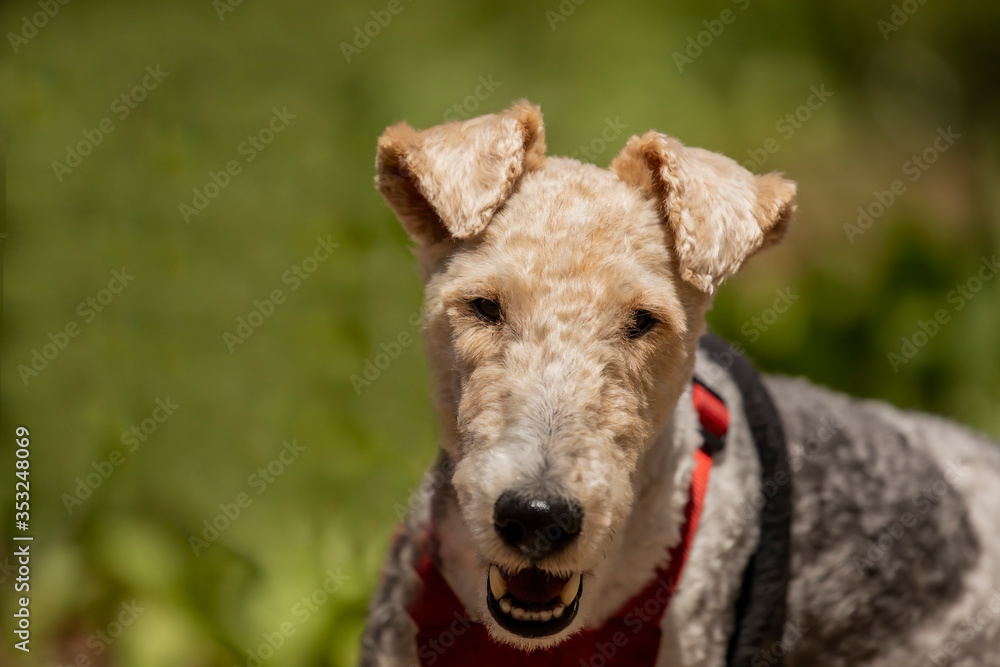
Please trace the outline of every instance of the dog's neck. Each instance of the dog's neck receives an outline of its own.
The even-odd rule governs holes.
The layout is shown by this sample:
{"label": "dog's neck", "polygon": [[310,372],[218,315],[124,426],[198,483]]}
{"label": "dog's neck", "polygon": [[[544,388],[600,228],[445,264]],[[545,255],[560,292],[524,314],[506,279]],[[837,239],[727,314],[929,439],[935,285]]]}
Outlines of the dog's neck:
{"label": "dog's neck", "polygon": [[595,569],[593,583],[598,586],[598,594],[591,599],[598,604],[587,610],[588,627],[597,627],[620,610],[624,604],[651,582],[659,568],[665,565],[669,550],[680,541],[685,507],[689,498],[690,477],[694,466],[693,453],[701,443],[698,436],[697,416],[691,405],[689,388],[683,392],[673,413],[641,457],[633,478],[634,502],[622,529],[606,549],[606,559]]}

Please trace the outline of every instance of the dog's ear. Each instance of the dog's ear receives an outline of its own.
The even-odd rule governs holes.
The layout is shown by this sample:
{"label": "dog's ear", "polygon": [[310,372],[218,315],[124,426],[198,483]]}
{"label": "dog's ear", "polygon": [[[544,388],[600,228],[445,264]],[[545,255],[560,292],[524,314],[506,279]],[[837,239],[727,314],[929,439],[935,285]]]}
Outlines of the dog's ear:
{"label": "dog's ear", "polygon": [[756,176],[729,158],[703,149],[687,147],[675,139],[651,130],[641,136],[632,136],[610,166],[620,179],[638,188],[647,196],[655,200],[670,235],[682,278],[704,292],[712,294],[721,282],[738,271],[746,260],[756,252],[781,240],[795,209],[795,184],[776,173]]}
{"label": "dog's ear", "polygon": [[479,234],[508,197],[522,174],[538,167],[544,159],[544,134],[540,109],[521,100],[503,112],[437,126],[418,132],[404,122],[388,128],[378,140],[376,185],[411,237],[419,244],[429,244],[451,237],[462,240]]}

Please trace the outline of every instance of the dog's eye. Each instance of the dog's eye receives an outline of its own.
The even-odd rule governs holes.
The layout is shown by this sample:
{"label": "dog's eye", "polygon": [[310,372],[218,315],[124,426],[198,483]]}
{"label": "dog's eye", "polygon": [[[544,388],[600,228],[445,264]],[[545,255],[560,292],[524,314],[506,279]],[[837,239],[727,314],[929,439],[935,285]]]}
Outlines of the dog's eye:
{"label": "dog's eye", "polygon": [[629,338],[634,339],[638,338],[646,334],[654,327],[657,322],[656,318],[648,311],[644,310],[637,310],[632,313],[632,318],[627,329],[627,334]]}
{"label": "dog's eye", "polygon": [[495,301],[484,298],[477,298],[471,301],[471,305],[474,312],[480,319],[490,323],[498,323],[502,318],[502,311],[500,305]]}

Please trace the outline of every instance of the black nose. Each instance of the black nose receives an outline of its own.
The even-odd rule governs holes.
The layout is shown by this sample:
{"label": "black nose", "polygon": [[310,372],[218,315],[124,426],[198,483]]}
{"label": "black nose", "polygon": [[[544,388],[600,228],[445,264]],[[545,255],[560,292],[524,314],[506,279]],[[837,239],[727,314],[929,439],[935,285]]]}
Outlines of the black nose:
{"label": "black nose", "polygon": [[517,549],[529,558],[536,559],[557,552],[569,544],[580,532],[583,519],[583,510],[574,502],[561,498],[525,495],[508,491],[500,496],[495,505],[495,529],[506,544]]}

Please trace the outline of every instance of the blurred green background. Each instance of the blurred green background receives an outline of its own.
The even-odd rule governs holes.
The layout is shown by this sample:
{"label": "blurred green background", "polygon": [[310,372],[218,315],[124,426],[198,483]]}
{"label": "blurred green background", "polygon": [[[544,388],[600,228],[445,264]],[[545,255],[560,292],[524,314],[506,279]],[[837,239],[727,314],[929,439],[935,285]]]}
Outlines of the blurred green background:
{"label": "blurred green background", "polygon": [[[417,335],[411,318],[422,298],[406,237],[372,186],[375,140],[386,125],[405,119],[417,127],[503,108],[523,96],[543,107],[550,154],[574,154],[607,166],[629,135],[653,128],[799,181],[800,208],[787,243],[759,257],[721,292],[710,323],[768,370],[808,375],[832,387],[950,416],[1000,436],[1000,279],[987,280],[969,299],[954,294],[1000,246],[1000,4],[990,1],[920,2],[582,2],[296,2],[50,2],[59,12],[42,22],[38,2],[4,3],[0,109],[7,138],[2,384],[3,556],[13,552],[13,426],[31,430],[32,653],[11,650],[12,573],[3,567],[3,665],[252,666],[250,650],[268,665],[347,665],[355,662],[366,605],[397,517],[436,449],[426,365],[418,344],[403,346],[368,386],[351,384],[401,334]],[[845,230],[898,179],[906,189],[860,236]],[[924,171],[909,163],[949,127],[960,136]],[[275,110],[292,115],[260,150],[245,142],[268,126]],[[941,308],[949,320],[927,339],[913,334]],[[239,345],[225,339],[248,316],[260,325]],[[284,299],[266,318],[249,314],[278,288]],[[196,553],[189,536],[207,537],[204,521],[226,527]],[[135,279],[117,294],[102,291],[122,268]],[[912,358],[894,368],[887,355],[904,351],[903,337],[915,343]],[[325,261],[310,262],[319,239],[338,245]],[[768,313],[780,291],[793,301],[785,314]],[[284,440],[306,448],[279,464]],[[186,224],[179,205],[208,204]],[[178,406],[159,424],[156,400]],[[833,95],[806,108],[813,86]],[[59,336],[70,321],[80,327],[73,338]],[[135,427],[146,440],[121,438]],[[240,173],[220,176],[232,160]]]}

